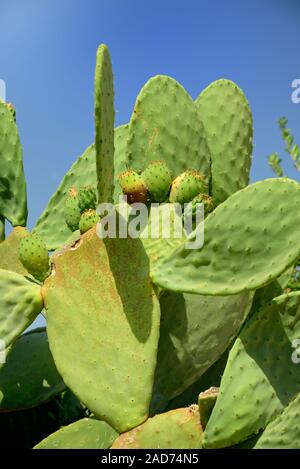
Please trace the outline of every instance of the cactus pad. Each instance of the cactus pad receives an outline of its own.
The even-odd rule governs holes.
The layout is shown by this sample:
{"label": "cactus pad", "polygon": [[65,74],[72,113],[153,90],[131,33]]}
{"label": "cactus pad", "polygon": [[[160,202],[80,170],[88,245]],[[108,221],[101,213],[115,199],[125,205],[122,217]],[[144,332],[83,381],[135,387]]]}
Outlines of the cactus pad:
{"label": "cactus pad", "polygon": [[140,239],[100,239],[96,234],[96,230],[92,229],[83,235],[81,241],[75,246],[52,257],[53,273],[46,281],[43,287],[43,295],[47,312],[47,328],[51,350],[58,369],[67,385],[82,402],[98,417],[106,421],[119,431],[125,431],[140,424],[147,418],[152,389],[158,344],[160,313],[159,304],[149,281],[149,262]]}
{"label": "cactus pad", "polygon": [[0,244],[0,269],[13,271],[23,275],[29,274],[23,266],[19,259],[19,245],[20,239],[28,236],[29,232],[25,228],[21,227],[17,227],[13,229],[13,230],[5,240],[4,242]]}
{"label": "cactus pad", "polygon": [[10,221],[13,226],[26,226],[27,216],[27,204],[26,185],[23,167],[22,154],[22,150],[17,128],[12,113],[0,99],[0,214]]}
{"label": "cactus pad", "polygon": [[292,362],[292,343],[295,339],[300,337],[300,291],[275,298],[269,305],[255,313],[242,330],[230,352],[229,357],[221,383],[220,393],[204,434],[204,447],[213,448],[224,447],[239,443],[265,427],[272,420],[279,414],[300,389],[299,365]]}
{"label": "cactus pad", "polygon": [[211,168],[212,178],[211,185],[212,195],[217,204],[221,203],[230,195],[248,185],[252,153],[253,138],[252,117],[249,105],[242,91],[236,84],[229,80],[222,79],[214,82],[205,89],[196,100],[196,104],[205,130],[208,145],[211,157]]}
{"label": "cactus pad", "polygon": [[94,108],[95,128],[95,141],[96,163],[98,186],[98,203],[110,202],[113,196],[114,184],[114,100],[113,77],[111,62],[109,52],[107,46],[103,44],[98,47],[97,53],[95,75],[95,83],[94,96],[95,104]]}
{"label": "cactus pad", "polygon": [[[204,221],[205,242],[201,249],[187,249],[185,243],[170,255],[160,259],[153,268],[151,273],[153,281],[161,287],[170,290],[209,295],[229,295],[261,287],[269,283],[296,261],[300,254],[299,236],[300,216],[300,184],[292,180],[275,178],[259,182],[249,186],[233,195],[215,209]],[[197,232],[197,228],[187,239],[193,241]]]}
{"label": "cactus pad", "polygon": [[210,176],[210,158],[203,126],[196,107],[189,95],[180,84],[170,77],[159,75],[150,79],[142,89],[137,98],[129,126],[127,150],[127,165],[137,171],[143,171],[152,160],[164,160],[174,177],[191,167],[205,175],[208,183]]}
{"label": "cactus pad", "polygon": [[116,431],[105,422],[104,422],[89,418],[84,418],[62,428],[49,436],[36,445],[33,449],[106,449],[110,447],[119,434]]}
{"label": "cactus pad", "polygon": [[36,284],[17,273],[0,269],[0,340],[4,341],[6,348],[34,321],[43,308],[43,301],[39,285]]}
{"label": "cactus pad", "polygon": [[0,411],[10,411],[20,409],[25,409],[37,406],[47,401],[55,396],[65,390],[65,385],[57,371],[51,354],[49,348],[47,334],[44,329],[36,329],[19,337],[13,346],[8,352],[6,363],[0,365]]}

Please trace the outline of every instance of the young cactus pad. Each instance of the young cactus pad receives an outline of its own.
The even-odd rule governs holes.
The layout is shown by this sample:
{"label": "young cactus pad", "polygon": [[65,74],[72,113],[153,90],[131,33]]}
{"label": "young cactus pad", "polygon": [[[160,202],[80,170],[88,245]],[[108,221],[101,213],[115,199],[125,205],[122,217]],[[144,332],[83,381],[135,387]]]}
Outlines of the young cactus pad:
{"label": "young cactus pad", "polygon": [[152,201],[157,202],[164,202],[167,198],[168,194],[172,181],[172,175],[167,165],[164,161],[152,161],[144,171],[142,174],[142,177],[146,185]]}
{"label": "young cactus pad", "polygon": [[49,274],[50,270],[50,264],[48,251],[43,241],[38,235],[34,234],[29,234],[29,235],[21,239],[19,243],[19,258],[23,265],[27,270],[30,274],[38,280],[42,282],[46,279]]}
{"label": "young cactus pad", "polygon": [[205,429],[217,399],[219,392],[219,388],[215,387],[212,387],[207,390],[202,392],[199,395],[198,402],[201,424],[204,429]]}
{"label": "young cactus pad", "polygon": [[83,235],[80,242],[75,246],[52,257],[53,273],[45,282],[42,290],[47,312],[47,329],[50,346],[56,365],[66,384],[74,393],[98,418],[103,419],[119,431],[126,431],[140,424],[147,418],[156,364],[160,322],[160,311],[159,304],[149,279],[149,262],[141,241],[137,239],[99,239],[94,228]]}
{"label": "young cactus pad", "polygon": [[28,275],[27,271],[22,264],[19,259],[19,243],[22,238],[27,237],[29,233],[26,228],[20,227],[16,227],[8,236],[3,243],[0,244],[0,269],[8,270],[16,272],[23,275]]}
{"label": "young cactus pad", "polygon": [[197,405],[193,405],[187,408],[177,409],[161,414],[149,419],[143,424],[129,432],[123,434],[118,437],[112,446],[112,449],[196,449],[201,447],[202,427],[201,429],[199,414]]}
{"label": "young cactus pad", "polygon": [[[205,236],[204,245],[199,249],[188,249],[185,242],[171,254],[159,260],[152,269],[151,275],[154,282],[161,287],[170,290],[209,295],[231,295],[242,291],[256,289],[269,283],[281,274],[296,261],[300,254],[299,236],[300,216],[299,204],[300,198],[300,184],[292,180],[275,178],[255,183],[235,193],[213,211],[204,221],[204,228]],[[195,241],[198,228],[189,236],[188,240]]]}

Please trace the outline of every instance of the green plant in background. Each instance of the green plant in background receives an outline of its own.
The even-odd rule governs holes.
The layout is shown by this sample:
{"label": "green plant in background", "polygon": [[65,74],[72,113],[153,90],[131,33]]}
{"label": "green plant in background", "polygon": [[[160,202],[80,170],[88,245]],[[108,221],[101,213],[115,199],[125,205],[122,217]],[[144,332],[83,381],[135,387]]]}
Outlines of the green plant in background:
{"label": "green plant in background", "polygon": [[[279,126],[286,153],[289,155],[293,163],[294,168],[300,171],[300,149],[299,145],[295,143],[292,133],[291,129],[287,128],[288,120],[286,117],[281,117],[278,121]],[[284,175],[283,169],[281,164],[282,160],[277,153],[272,153],[268,158],[268,162],[270,166],[274,172],[278,177],[283,177]],[[291,290],[300,290],[300,261],[299,258],[291,274],[289,282],[287,286]]]}
{"label": "green plant in background", "polygon": [[[20,145],[14,116],[4,103],[0,104],[0,188],[0,338],[5,345],[7,358],[0,366],[0,424],[22,427],[36,417],[36,425],[26,445],[41,448],[215,448],[242,444],[263,447],[273,443],[279,447],[298,446],[297,433],[285,429],[285,419],[292,422],[299,411],[300,380],[297,366],[291,358],[293,340],[300,336],[300,292],[284,293],[289,272],[299,257],[300,184],[286,178],[276,178],[248,185],[252,153],[253,128],[250,107],[242,91],[232,81],[221,79],[211,84],[194,101],[179,83],[170,77],[158,75],[147,82],[139,94],[129,123],[114,129],[113,77],[108,48],[103,45],[98,48],[95,75],[95,140],[67,173],[30,234],[26,231],[27,206]],[[96,234],[99,216],[95,211],[97,204],[112,202],[120,215],[119,224],[127,231],[135,201],[147,203],[148,217],[144,230],[158,228],[158,237],[139,237],[121,236],[101,238]],[[190,233],[183,231],[179,239],[173,233],[165,240],[160,223],[173,201],[183,204],[189,202],[193,214],[198,200],[204,204],[205,219]],[[35,330],[22,334],[41,312],[46,318],[46,330]],[[205,243],[201,248],[188,249],[187,243],[194,240],[204,223]],[[14,225],[13,232],[5,238],[5,218]],[[182,225],[186,214],[174,212],[171,217]],[[129,204],[119,204],[123,192]],[[42,426],[38,416],[49,415]],[[130,217],[121,217],[125,206]],[[160,202],[162,211],[150,202]]]}

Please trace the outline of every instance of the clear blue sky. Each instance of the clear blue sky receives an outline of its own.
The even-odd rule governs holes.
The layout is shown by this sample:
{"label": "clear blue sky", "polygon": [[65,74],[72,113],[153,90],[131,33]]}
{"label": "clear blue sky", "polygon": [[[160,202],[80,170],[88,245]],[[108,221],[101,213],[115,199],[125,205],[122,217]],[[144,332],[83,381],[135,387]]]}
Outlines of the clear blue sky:
{"label": "clear blue sky", "polygon": [[24,162],[28,185],[30,215],[29,223],[31,227],[72,162],[93,141],[93,79],[96,48],[102,41],[109,46],[115,74],[116,124],[126,123],[129,119],[136,96],[144,83],[155,74],[168,74],[183,84],[194,99],[202,89],[215,79],[225,77],[234,80],[244,91],[250,102],[254,114],[255,142],[252,181],[272,176],[266,162],[266,156],[282,147],[275,120],[282,115],[287,115],[296,136],[300,142],[300,104],[296,105],[291,102],[291,81],[300,77],[299,29],[300,4],[298,0],[72,0],[0,0],[0,77],[7,83],[7,99],[16,105],[19,127],[24,150]]}

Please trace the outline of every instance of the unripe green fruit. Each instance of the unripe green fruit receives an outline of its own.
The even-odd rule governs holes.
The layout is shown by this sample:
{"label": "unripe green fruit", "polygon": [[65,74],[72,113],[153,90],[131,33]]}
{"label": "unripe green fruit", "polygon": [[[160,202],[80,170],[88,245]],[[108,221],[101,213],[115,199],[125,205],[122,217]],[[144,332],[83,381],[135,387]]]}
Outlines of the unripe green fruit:
{"label": "unripe green fruit", "polygon": [[183,204],[192,201],[194,197],[201,193],[206,192],[207,188],[203,175],[195,171],[188,170],[180,175],[173,181],[170,194],[169,199],[171,203],[178,203]]}
{"label": "unripe green fruit", "polygon": [[15,122],[16,122],[16,110],[15,106],[11,103],[6,103],[7,110],[8,108],[11,113]]}
{"label": "unripe green fruit", "polygon": [[130,204],[137,202],[146,203],[148,199],[148,193],[147,188],[143,179],[139,174],[132,170],[128,170],[119,176],[119,183],[121,187],[123,192],[127,197],[127,202]]}
{"label": "unripe green fruit", "polygon": [[156,202],[163,202],[166,200],[172,181],[172,175],[167,165],[164,161],[152,161],[141,175],[147,187],[149,193],[152,200]]}
{"label": "unripe green fruit", "polygon": [[30,234],[25,237],[20,239],[19,246],[19,258],[24,267],[33,277],[42,282],[49,276],[50,270],[50,264],[48,251],[46,246],[42,239],[36,234]]}
{"label": "unripe green fruit", "polygon": [[81,214],[79,206],[79,200],[77,190],[73,187],[69,192],[68,196],[65,203],[65,219],[66,223],[70,230],[74,232],[75,231],[79,229],[79,224],[81,216]]}
{"label": "unripe green fruit", "polygon": [[94,188],[90,186],[84,186],[79,189],[78,197],[78,201],[80,212],[82,213],[90,209],[94,210],[96,209],[97,199],[96,192]]}
{"label": "unripe green fruit", "polygon": [[86,232],[92,228],[97,224],[100,219],[95,210],[91,209],[89,209],[82,214],[80,219],[79,226],[80,231],[82,234]]}
{"label": "unripe green fruit", "polygon": [[213,200],[209,195],[205,194],[198,194],[192,201],[192,215],[194,219],[196,216],[196,212],[197,204],[203,204],[204,206],[204,216],[207,216],[214,209],[214,205]]}
{"label": "unripe green fruit", "polygon": [[201,424],[203,429],[205,429],[217,399],[219,392],[219,388],[217,387],[212,387],[207,390],[199,394],[198,401],[200,417]]}

